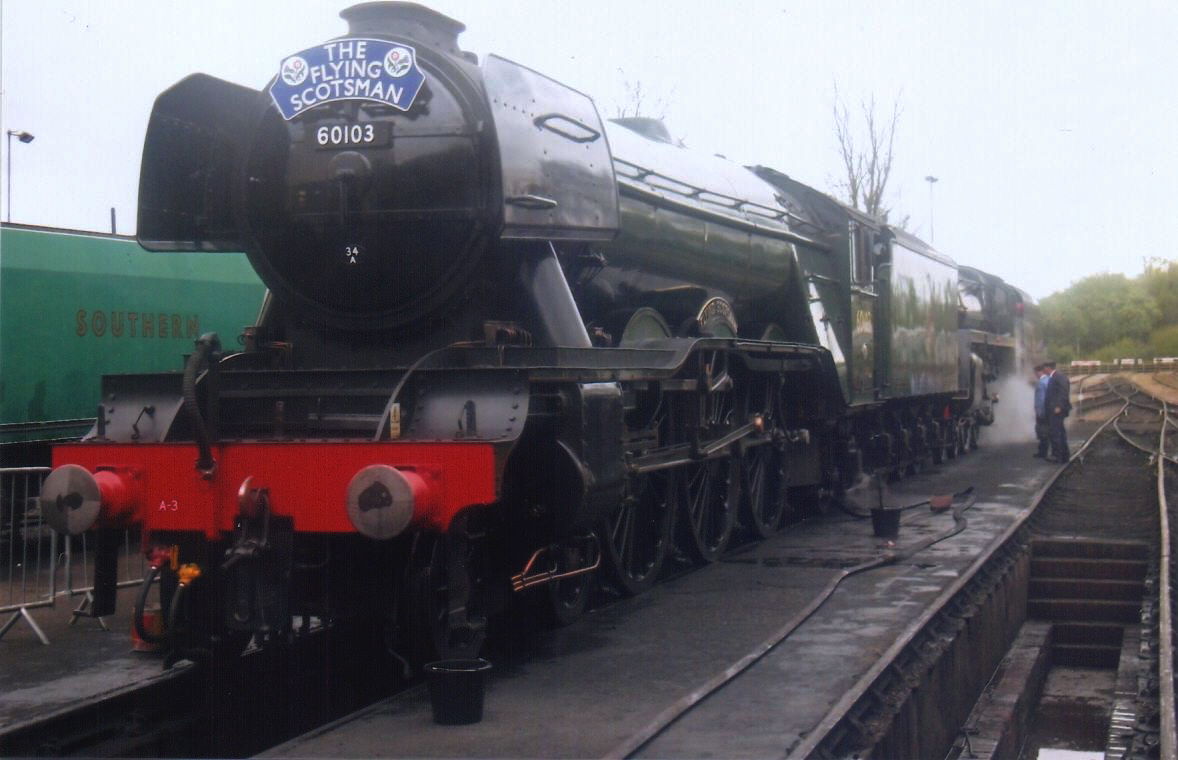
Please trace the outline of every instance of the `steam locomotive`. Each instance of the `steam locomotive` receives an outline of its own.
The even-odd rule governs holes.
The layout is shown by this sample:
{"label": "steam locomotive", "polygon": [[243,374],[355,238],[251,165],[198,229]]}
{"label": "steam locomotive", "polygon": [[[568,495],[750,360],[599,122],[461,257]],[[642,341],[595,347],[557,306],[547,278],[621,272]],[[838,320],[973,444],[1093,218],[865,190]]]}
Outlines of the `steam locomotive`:
{"label": "steam locomotive", "polygon": [[[477,652],[491,615],[526,597],[556,624],[577,618],[597,576],[625,595],[649,588],[672,552],[703,564],[721,557],[736,530],[767,537],[792,510],[836,498],[861,473],[898,474],[966,452],[994,412],[986,382],[1016,368],[1028,297],[994,277],[956,265],[924,243],[765,166],[748,168],[677,147],[660,123],[640,118],[603,122],[589,96],[493,54],[480,61],[457,45],[463,24],[414,3],[374,2],[343,10],[348,34],[287,57],[265,92],[194,74],[158,96],[150,120],[142,158],[138,239],[153,251],[245,251],[268,290],[258,318],[230,352],[216,335],[203,335],[180,373],[106,376],[98,421],[83,441],[56,447],[41,506],[56,528],[69,533],[140,526],[174,644],[217,651],[290,635],[293,620],[315,617],[380,629],[419,660]],[[99,551],[95,611],[114,603],[111,558]]]}

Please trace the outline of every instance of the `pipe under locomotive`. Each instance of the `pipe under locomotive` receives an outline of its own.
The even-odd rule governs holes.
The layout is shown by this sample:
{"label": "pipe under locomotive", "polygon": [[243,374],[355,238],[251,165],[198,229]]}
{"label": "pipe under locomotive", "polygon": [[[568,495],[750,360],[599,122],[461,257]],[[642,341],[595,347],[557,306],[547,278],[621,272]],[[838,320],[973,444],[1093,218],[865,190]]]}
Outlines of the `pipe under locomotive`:
{"label": "pipe under locomotive", "polygon": [[[781,524],[791,502],[837,493],[863,470],[888,474],[965,451],[992,413],[984,382],[1015,334],[961,328],[957,266],[921,242],[772,170],[694,154],[673,144],[658,122],[603,123],[591,99],[521,65],[490,55],[482,63],[457,45],[462,24],[413,3],[377,2],[347,8],[348,34],[288,57],[265,92],[194,74],[158,97],[148,126],[141,173],[138,239],[152,251],[244,251],[270,290],[257,319],[230,353],[215,335],[201,338],[182,373],[105,377],[96,427],[80,442],[57,447],[41,507],[57,529],[72,533],[139,525],[177,645],[238,648],[252,636],[281,637],[300,614],[381,627],[420,658],[477,651],[489,615],[524,593],[557,623],[576,617],[598,570],[625,594],[651,585],[670,551],[713,562],[738,528],[765,536]],[[113,605],[112,553],[99,552],[95,608]]]}

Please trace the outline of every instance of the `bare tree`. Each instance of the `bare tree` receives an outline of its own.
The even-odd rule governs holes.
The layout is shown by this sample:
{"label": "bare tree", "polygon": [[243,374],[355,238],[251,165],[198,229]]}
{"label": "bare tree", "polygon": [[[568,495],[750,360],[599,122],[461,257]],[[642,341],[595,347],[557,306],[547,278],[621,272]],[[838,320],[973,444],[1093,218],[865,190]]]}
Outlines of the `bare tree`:
{"label": "bare tree", "polygon": [[631,82],[624,70],[619,68],[618,72],[623,76],[623,86],[626,94],[625,101],[616,106],[614,118],[650,118],[661,120],[665,118],[669,103],[668,97],[660,96],[652,97],[648,91],[644,89],[642,81],[638,80]]}
{"label": "bare tree", "polygon": [[836,138],[845,173],[845,181],[836,182],[837,188],[853,208],[886,220],[892,209],[884,203],[884,197],[892,169],[894,156],[894,135],[901,111],[899,96],[893,101],[890,116],[880,117],[874,95],[859,103],[859,116],[863,123],[858,129],[849,108],[843,100],[836,85],[833,112]]}
{"label": "bare tree", "polygon": [[[626,95],[624,101],[615,106],[613,119],[650,120],[663,123],[674,95],[673,88],[669,96],[653,96],[645,89],[641,80],[631,82],[628,78],[623,80],[623,85]],[[673,137],[663,124],[657,130],[661,135],[657,138],[680,147],[687,147],[683,137]],[[619,68],[618,72],[625,78],[625,71]]]}

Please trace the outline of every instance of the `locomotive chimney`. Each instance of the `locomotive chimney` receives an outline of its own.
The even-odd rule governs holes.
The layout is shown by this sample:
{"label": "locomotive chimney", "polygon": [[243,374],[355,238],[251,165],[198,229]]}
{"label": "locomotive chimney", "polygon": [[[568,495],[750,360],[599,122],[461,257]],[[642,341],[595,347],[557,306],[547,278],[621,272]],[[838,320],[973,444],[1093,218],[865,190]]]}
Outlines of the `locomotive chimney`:
{"label": "locomotive chimney", "polygon": [[408,38],[416,42],[426,44],[453,55],[461,55],[457,40],[458,35],[466,28],[464,24],[426,7],[413,2],[369,2],[353,6],[341,11],[340,16],[348,22],[350,36],[378,35]]}

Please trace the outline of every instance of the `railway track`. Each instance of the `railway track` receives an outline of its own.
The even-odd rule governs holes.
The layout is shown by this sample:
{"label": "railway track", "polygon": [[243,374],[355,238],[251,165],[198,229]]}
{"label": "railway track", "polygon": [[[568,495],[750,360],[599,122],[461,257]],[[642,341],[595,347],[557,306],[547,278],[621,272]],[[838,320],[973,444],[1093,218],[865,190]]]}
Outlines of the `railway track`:
{"label": "railway track", "polygon": [[[1178,727],[1176,723],[1176,713],[1174,647],[1174,584],[1178,574],[1178,563],[1175,552],[1177,539],[1174,534],[1174,521],[1178,514],[1178,472],[1166,464],[1178,464],[1173,452],[1178,452],[1178,423],[1172,405],[1162,402],[1162,423],[1159,432],[1157,450],[1157,489],[1159,508],[1160,575],[1158,593],[1158,671],[1160,728],[1159,739],[1159,754],[1165,760],[1175,760],[1178,756]],[[1173,508],[1169,496],[1173,496]]]}
{"label": "railway track", "polygon": [[[1172,508],[1167,494],[1178,494],[1178,477],[1173,470],[1166,468],[1165,461],[1175,462],[1175,458],[1168,453],[1176,449],[1171,445],[1177,426],[1167,404],[1165,420],[1159,439],[1158,488],[1161,523],[1160,538],[1162,555],[1159,561],[1162,571],[1159,589],[1159,673],[1161,732],[1160,755],[1167,760],[1174,760],[1178,755],[1178,728],[1175,716],[1176,710],[1174,648],[1174,585],[1178,571],[1175,549],[1176,539],[1173,528],[1178,509]],[[1172,437],[1167,440],[1167,424]],[[1178,508],[1178,497],[1173,502]]]}
{"label": "railway track", "polygon": [[1077,385],[1075,410],[1079,416],[1090,414],[1097,409],[1106,408],[1118,409],[1123,403],[1123,398],[1114,392],[1107,375],[1087,375],[1077,379]]}
{"label": "railway track", "polygon": [[1038,537],[1062,536],[1094,545],[1105,542],[1140,545],[1149,561],[1139,627],[1125,630],[1140,638],[1149,666],[1137,675],[1136,698],[1118,697],[1106,749],[1107,757],[1175,757],[1172,588],[1174,575],[1172,523],[1175,511],[1168,506],[1177,501],[1173,451],[1178,440],[1171,404],[1151,396],[1120,377],[1107,380],[1108,393],[1122,405],[1067,470],[1036,510],[1031,522]]}

